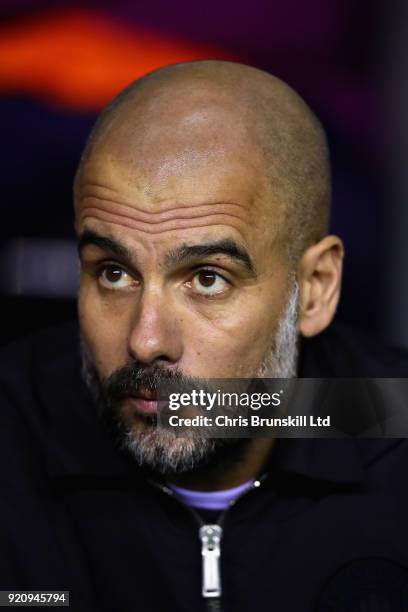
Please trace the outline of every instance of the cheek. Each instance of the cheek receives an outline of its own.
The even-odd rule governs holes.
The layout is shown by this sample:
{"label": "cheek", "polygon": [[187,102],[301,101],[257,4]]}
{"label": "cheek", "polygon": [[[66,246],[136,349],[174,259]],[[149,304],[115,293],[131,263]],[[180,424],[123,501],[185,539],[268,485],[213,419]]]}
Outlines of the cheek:
{"label": "cheek", "polygon": [[93,363],[101,376],[106,377],[119,367],[123,366],[127,359],[127,337],[128,329],[126,311],[122,308],[113,308],[96,297],[91,288],[81,285],[78,303],[78,314],[82,335]]}
{"label": "cheek", "polygon": [[210,316],[196,316],[185,322],[184,333],[186,337],[184,359],[184,371],[200,376],[217,377],[243,377],[252,375],[259,366],[270,346],[278,325],[281,304],[258,288],[248,292],[234,303],[230,303],[213,310]]}

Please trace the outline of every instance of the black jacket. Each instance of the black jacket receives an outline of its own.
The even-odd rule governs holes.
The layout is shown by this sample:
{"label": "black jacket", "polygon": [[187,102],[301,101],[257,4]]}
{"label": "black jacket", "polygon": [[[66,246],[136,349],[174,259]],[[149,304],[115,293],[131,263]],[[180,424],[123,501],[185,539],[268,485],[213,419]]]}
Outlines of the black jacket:
{"label": "black jacket", "polygon": [[[153,484],[129,459],[114,448],[108,434],[96,416],[80,377],[77,328],[75,324],[44,332],[2,350],[0,382],[0,590],[70,590],[71,610],[89,612],[205,611],[207,604],[201,596],[201,546],[198,534],[199,525],[189,509]],[[360,440],[348,438],[339,440],[279,440],[271,456],[267,477],[260,487],[244,495],[225,515],[221,562],[223,596],[213,604],[228,612],[370,610],[408,610],[408,446],[405,440]],[[320,336],[301,345],[300,376],[407,376],[408,360],[404,354],[378,348],[376,343],[334,327]]]}

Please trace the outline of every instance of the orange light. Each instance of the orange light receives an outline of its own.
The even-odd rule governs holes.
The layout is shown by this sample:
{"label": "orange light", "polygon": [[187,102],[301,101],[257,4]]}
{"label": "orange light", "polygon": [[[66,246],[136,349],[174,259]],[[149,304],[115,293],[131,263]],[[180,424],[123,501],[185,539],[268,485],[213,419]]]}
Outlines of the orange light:
{"label": "orange light", "polygon": [[24,93],[78,111],[98,111],[119,91],[136,78],[161,66],[178,62],[206,58],[238,59],[226,51],[177,39],[165,34],[127,27],[120,21],[97,11],[78,9],[67,9],[48,12],[10,24],[3,25],[0,29],[0,90],[12,93]]}

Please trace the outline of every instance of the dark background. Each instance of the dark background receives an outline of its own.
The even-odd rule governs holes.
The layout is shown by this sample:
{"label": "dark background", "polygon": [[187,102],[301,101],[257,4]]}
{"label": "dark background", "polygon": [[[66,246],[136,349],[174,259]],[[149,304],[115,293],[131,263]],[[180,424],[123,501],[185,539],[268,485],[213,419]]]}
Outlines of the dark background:
{"label": "dark background", "polygon": [[242,60],[271,72],[295,87],[320,117],[328,133],[333,169],[333,202],[332,229],[345,240],[347,253],[343,296],[338,316],[354,325],[380,335],[397,344],[408,346],[408,332],[405,314],[408,308],[407,228],[405,162],[405,107],[404,88],[406,21],[403,3],[344,0],[296,0],[222,1],[153,0],[147,3],[125,0],[73,3],[60,0],[0,0],[0,87],[2,203],[1,212],[0,286],[3,318],[0,342],[5,342],[31,330],[75,315],[76,266],[72,217],[72,178],[85,140],[99,110],[126,84],[152,69],[176,61],[212,57]]}

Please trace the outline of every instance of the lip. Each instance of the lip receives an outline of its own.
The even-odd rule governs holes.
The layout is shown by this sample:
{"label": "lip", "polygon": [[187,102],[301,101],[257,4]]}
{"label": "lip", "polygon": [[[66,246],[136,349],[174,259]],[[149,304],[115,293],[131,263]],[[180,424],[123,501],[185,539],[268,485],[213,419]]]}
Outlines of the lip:
{"label": "lip", "polygon": [[129,401],[134,409],[140,414],[147,415],[152,415],[157,414],[159,410],[159,405],[163,402],[160,402],[156,399],[147,399],[141,396],[135,397],[131,396],[133,397],[129,397]]}

